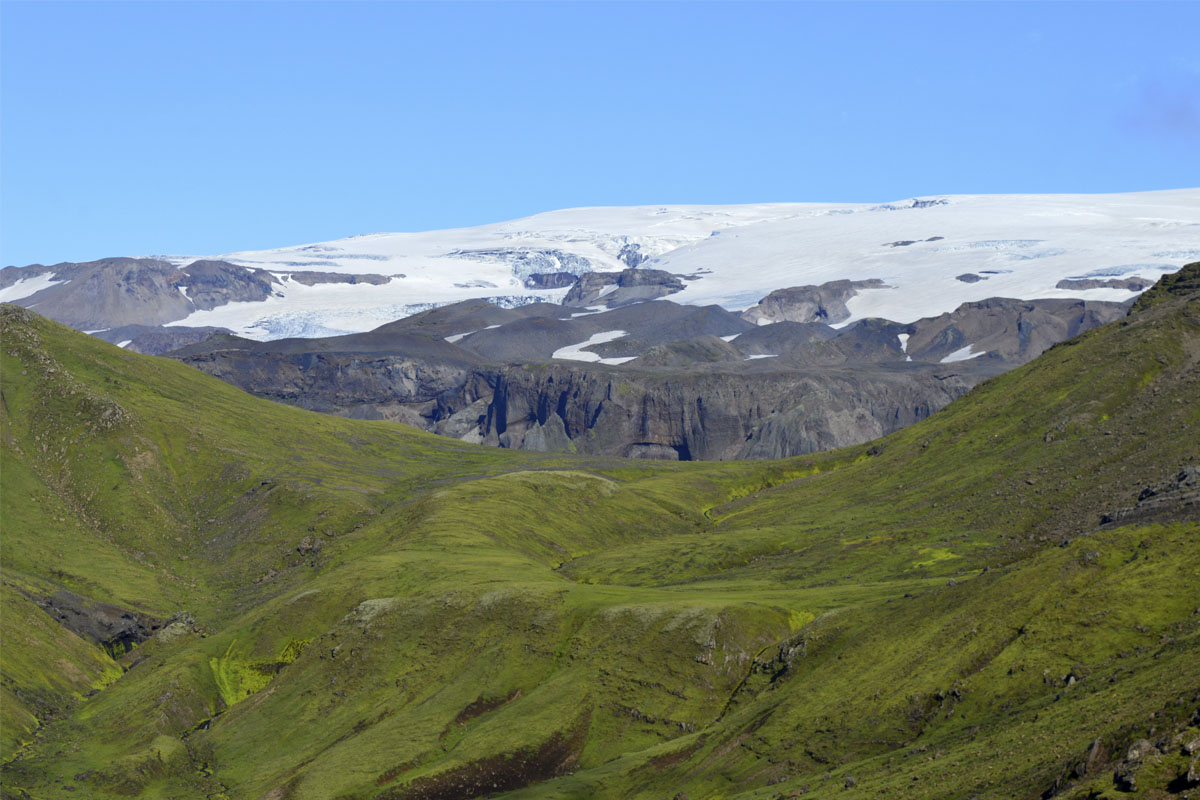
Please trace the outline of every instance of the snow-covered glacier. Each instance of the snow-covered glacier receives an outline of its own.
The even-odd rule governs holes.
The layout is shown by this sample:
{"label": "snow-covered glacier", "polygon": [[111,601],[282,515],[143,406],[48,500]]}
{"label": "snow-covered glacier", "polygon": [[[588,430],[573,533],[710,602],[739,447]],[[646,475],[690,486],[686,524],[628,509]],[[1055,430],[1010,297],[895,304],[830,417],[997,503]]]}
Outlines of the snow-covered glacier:
{"label": "snow-covered glacier", "polygon": [[[236,302],[197,312],[171,324],[224,326],[256,339],[370,329],[390,320],[439,304],[480,297],[497,298],[505,304],[561,300],[566,288],[529,288],[532,274],[618,271],[633,266],[665,270],[686,277],[686,288],[668,299],[688,304],[719,304],[731,310],[745,308],[775,289],[846,279],[880,279],[885,287],[865,290],[849,300],[850,322],[875,315],[903,323],[949,311],[962,303],[992,297],[1124,300],[1134,295],[1126,288],[1059,289],[1061,279],[1106,276],[1156,278],[1200,257],[1200,188],[1107,195],[949,195],[860,204],[785,203],[718,206],[660,206],[572,208],[479,227],[412,233],[379,233],[279,249],[204,256],[270,271],[280,279],[280,289],[262,302]],[[291,272],[312,271],[389,275],[386,283],[305,283],[288,279]],[[200,256],[172,256],[182,266]]]}

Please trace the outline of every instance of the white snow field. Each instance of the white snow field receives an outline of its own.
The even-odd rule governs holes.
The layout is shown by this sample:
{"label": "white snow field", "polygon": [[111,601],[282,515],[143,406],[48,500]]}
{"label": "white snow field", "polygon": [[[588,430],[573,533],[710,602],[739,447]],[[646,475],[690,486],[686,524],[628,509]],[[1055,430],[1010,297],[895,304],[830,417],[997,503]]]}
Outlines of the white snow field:
{"label": "white snow field", "polygon": [[597,354],[584,349],[588,347],[609,342],[626,336],[628,332],[621,330],[616,330],[593,334],[588,340],[558,349],[550,356],[554,359],[594,362],[609,365],[619,365],[635,359],[637,356],[604,358]]}
{"label": "white snow field", "polygon": [[[628,266],[619,256],[635,245],[646,258],[639,266],[691,276],[685,289],[664,299],[691,304],[719,304],[731,310],[745,309],[775,289],[845,279],[881,278],[889,288],[864,290],[848,302],[852,321],[877,316],[903,323],[953,310],[961,303],[997,296],[1027,299],[1061,297],[1123,301],[1136,294],[1122,288],[1057,289],[1061,278],[1156,278],[1200,257],[1200,188],[1108,195],[950,195],[877,204],[794,203],[720,206],[658,206],[567,209],[479,227],[415,233],[381,233],[301,246],[207,257],[270,270],[281,278],[280,297],[199,311],[171,324],[224,326],[255,339],[365,330],[433,306],[481,296],[511,305],[540,300],[558,303],[567,289],[527,290],[522,280],[537,272],[618,271]],[[388,284],[303,284],[286,278],[291,270],[392,275]],[[181,266],[199,257],[169,257]],[[957,280],[958,275],[978,275],[976,283]]]}
{"label": "white snow field", "polygon": [[43,273],[34,277],[18,280],[11,285],[0,290],[0,302],[11,302],[28,297],[45,289],[64,282],[56,279],[54,273]]}
{"label": "white snow field", "polygon": [[987,351],[973,352],[974,345],[968,345],[945,356],[939,363],[949,363],[969,360],[984,355],[986,355]]}

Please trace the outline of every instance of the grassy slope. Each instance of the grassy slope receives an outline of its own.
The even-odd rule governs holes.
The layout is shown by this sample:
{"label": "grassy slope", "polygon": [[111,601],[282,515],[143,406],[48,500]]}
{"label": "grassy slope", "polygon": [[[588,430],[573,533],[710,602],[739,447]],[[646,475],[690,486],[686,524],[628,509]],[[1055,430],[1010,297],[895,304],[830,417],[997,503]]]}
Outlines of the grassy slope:
{"label": "grassy slope", "polygon": [[[1151,728],[1180,730],[1200,702],[1197,522],[1186,519],[1097,530],[1100,513],[1135,503],[1138,491],[1199,457],[1200,301],[1167,298],[1127,322],[1097,330],[983,386],[928,421],[867,447],[778,463],[675,464],[588,461],[475,448],[393,425],[335,419],[257,400],[174,362],[136,356],[21,312],[3,311],[3,731],[7,792],[50,798],[72,785],[98,796],[281,798],[466,797],[507,790],[526,797],[765,796],[836,787],[840,796],[1036,796],[1068,775],[1097,738],[1112,752]],[[118,660],[61,628],[30,600],[61,588],[161,618],[189,610],[196,630],[168,641],[152,639]],[[1074,786],[1111,790],[1111,758],[1099,758]],[[1179,765],[1166,756],[1141,794],[1168,784]],[[296,549],[305,536],[322,542],[320,552]]]}

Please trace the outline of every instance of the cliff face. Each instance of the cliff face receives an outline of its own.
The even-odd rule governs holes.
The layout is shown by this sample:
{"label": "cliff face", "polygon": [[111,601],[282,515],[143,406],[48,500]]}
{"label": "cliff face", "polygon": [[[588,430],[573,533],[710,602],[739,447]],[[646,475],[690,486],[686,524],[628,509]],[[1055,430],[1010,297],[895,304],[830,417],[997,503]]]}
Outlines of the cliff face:
{"label": "cliff face", "polygon": [[861,443],[925,419],[982,380],[1030,360],[1052,344],[1126,313],[1124,305],[1065,300],[1024,301],[999,298],[963,305],[953,313],[906,324],[870,319],[840,330],[819,323],[787,321],[756,326],[716,307],[683,306],[661,300],[579,315],[554,305],[503,310],[477,301],[440,308],[360,334],[322,339],[289,339],[261,343],[222,335],[171,355],[257,395],[318,411],[357,418],[394,420],[463,440],[507,448],[664,459],[707,460],[784,457]]}
{"label": "cliff face", "polygon": [[579,364],[468,366],[395,355],[372,356],[340,353],[254,353],[238,349],[182,357],[187,363],[260,396],[322,412],[358,418],[393,420],[464,440],[511,448],[673,459],[769,458],[807,453],[866,441],[923,419],[966,391],[989,372],[981,368],[965,369],[919,365],[814,370],[754,369],[654,373]]}
{"label": "cliff face", "polygon": [[928,416],[968,390],[979,378],[973,375],[924,367],[906,370],[849,370],[680,373],[663,375],[552,367],[506,369],[493,392],[483,438],[505,446],[533,449],[562,449],[560,431],[579,452],[637,457],[719,460],[735,458],[768,458],[802,454],[870,440]]}

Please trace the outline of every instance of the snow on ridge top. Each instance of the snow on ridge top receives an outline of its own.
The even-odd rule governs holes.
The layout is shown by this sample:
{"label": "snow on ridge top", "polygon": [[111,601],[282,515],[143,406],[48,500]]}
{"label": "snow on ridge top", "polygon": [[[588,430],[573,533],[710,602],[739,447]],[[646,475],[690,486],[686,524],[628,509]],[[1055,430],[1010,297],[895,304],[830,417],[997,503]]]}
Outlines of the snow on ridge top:
{"label": "snow on ridge top", "polygon": [[[532,295],[556,303],[565,290],[527,290],[522,270],[540,271],[540,262],[560,264],[572,272],[624,270],[629,265],[622,248],[636,247],[641,266],[691,276],[682,292],[664,298],[675,302],[743,309],[776,289],[846,279],[880,278],[891,288],[866,290],[849,299],[850,323],[872,315],[903,323],[953,310],[962,303],[998,296],[1028,299],[1053,297],[1125,301],[1131,293],[1116,289],[1057,289],[1059,279],[1120,269],[1123,276],[1153,279],[1200,256],[1200,189],[1100,195],[942,195],[869,204],[785,203],[734,205],[672,205],[565,209],[478,227],[410,233],[381,233],[269,250],[234,253],[212,257],[280,273],[305,270],[397,276],[387,285],[287,287],[282,298],[185,320],[174,324],[221,324],[221,318],[248,328],[270,315],[292,324],[298,309],[311,329],[362,330],[391,313],[475,297]],[[980,278],[972,283],[957,278],[966,274]],[[523,261],[512,253],[534,254]]]}
{"label": "snow on ridge top", "polygon": [[43,290],[64,282],[56,279],[56,274],[44,272],[29,278],[23,278],[4,288],[0,289],[0,302],[13,302],[33,295]]}
{"label": "snow on ridge top", "polygon": [[997,296],[1029,299],[1053,297],[1121,301],[1129,299],[1128,291],[1112,289],[1059,289],[1056,284],[1063,278],[1122,265],[1141,265],[1125,274],[1155,280],[1185,261],[1167,265],[1157,253],[1193,251],[1200,240],[1200,189],[1115,195],[981,195],[947,196],[949,202],[903,213],[850,213],[763,223],[687,245],[653,261],[649,266],[683,274],[712,270],[669,299],[677,302],[722,305],[732,310],[744,306],[748,296],[765,296],[771,289],[866,277],[881,279],[892,288],[863,291],[848,301],[849,323],[872,316],[903,323],[953,310],[960,304]]}

